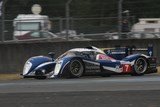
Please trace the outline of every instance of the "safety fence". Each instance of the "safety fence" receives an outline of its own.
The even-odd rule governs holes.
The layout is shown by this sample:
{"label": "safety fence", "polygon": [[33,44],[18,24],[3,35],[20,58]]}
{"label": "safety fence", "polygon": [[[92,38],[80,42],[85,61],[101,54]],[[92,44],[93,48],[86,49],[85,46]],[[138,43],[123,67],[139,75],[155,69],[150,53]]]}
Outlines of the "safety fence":
{"label": "safety fence", "polygon": [[[68,31],[68,35],[71,36],[79,35],[84,34],[93,34],[110,33],[114,33],[118,32],[118,17],[103,17],[93,18],[95,17],[89,18],[74,18],[70,17],[69,20],[69,27],[67,30],[66,18],[63,18],[60,17],[56,18],[49,18],[51,26],[51,29],[48,31],[54,33],[54,34],[62,36],[66,36],[66,32]],[[11,40],[15,39],[15,35],[14,31],[17,29],[12,25],[14,24],[14,20],[6,20],[8,19],[4,20],[4,26],[3,24],[4,29],[3,32],[4,35],[2,35],[2,28],[0,28],[1,33],[0,38],[1,39],[3,38],[5,42],[7,40]],[[134,16],[130,16],[128,20],[128,24],[127,27],[129,28],[123,28],[126,29],[130,28],[128,29],[130,30],[132,25],[135,23],[135,19]],[[0,27],[2,27],[2,23],[0,21]],[[28,19],[28,21],[30,20],[32,19]],[[101,39],[100,36],[99,39]],[[37,20],[39,20],[38,18]],[[41,29],[40,31],[42,31]],[[5,36],[3,37],[1,36]],[[124,18],[125,20],[125,17]]]}

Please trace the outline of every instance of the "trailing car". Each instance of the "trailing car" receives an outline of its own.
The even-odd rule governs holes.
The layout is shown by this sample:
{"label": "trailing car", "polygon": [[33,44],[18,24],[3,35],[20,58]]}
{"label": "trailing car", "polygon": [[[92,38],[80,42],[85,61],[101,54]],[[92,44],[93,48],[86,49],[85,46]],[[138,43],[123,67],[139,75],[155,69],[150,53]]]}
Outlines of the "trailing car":
{"label": "trailing car", "polygon": [[142,54],[134,54],[127,56],[120,60],[115,59],[107,55],[105,52],[98,48],[91,46],[92,47],[80,48],[76,48],[69,50],[55,59],[54,58],[54,53],[50,53],[48,54],[52,57],[42,56],[37,56],[29,58],[26,62],[24,66],[23,72],[22,74],[24,78],[30,77],[35,78],[58,78],[62,77],[69,78],[78,78],[85,75],[91,75],[95,74],[103,76],[108,76],[114,74],[125,74],[138,75],[142,75],[148,73],[153,73],[157,72],[156,63],[156,58],[151,56],[149,56]]}

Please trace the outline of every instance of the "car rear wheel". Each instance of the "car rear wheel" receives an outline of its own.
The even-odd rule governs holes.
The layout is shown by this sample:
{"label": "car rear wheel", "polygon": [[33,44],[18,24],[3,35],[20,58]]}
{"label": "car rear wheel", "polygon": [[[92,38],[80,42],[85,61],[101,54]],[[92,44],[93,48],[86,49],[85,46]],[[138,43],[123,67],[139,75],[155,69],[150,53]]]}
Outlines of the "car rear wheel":
{"label": "car rear wheel", "polygon": [[142,57],[140,57],[137,59],[136,60],[133,67],[134,67],[134,73],[131,75],[135,76],[139,76],[142,75],[146,72],[148,65],[146,58]]}
{"label": "car rear wheel", "polygon": [[69,67],[70,77],[77,78],[81,77],[83,74],[84,70],[84,66],[83,62],[79,59],[72,59],[69,65]]}

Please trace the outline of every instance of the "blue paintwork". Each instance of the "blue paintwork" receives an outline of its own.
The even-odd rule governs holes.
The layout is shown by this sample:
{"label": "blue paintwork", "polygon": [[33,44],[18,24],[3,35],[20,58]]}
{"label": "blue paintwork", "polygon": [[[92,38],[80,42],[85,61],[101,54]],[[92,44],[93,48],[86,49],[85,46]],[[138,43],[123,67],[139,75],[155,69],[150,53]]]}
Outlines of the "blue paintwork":
{"label": "blue paintwork", "polygon": [[68,62],[74,57],[64,57],[60,60],[64,60],[63,61],[59,74],[63,74],[62,73],[66,71],[61,69],[65,69],[64,68],[67,63]]}
{"label": "blue paintwork", "polygon": [[[127,56],[131,54],[133,54],[134,51],[136,51],[136,48],[135,46],[130,46],[132,47],[118,47],[110,49],[104,49],[103,51],[109,56],[115,59],[120,60],[121,60]],[[145,51],[146,55],[149,56],[153,56],[153,45],[151,44],[149,44],[147,48],[143,48],[146,49],[141,51]],[[137,49],[141,49],[142,48],[137,48]]]}
{"label": "blue paintwork", "polygon": [[127,48],[117,48],[113,49],[105,50],[103,51],[109,56],[115,59],[120,60],[127,56],[128,53],[126,52]]}
{"label": "blue paintwork", "polygon": [[137,59],[137,58],[141,56],[141,54],[132,54],[134,55],[130,55],[122,59],[124,61],[130,61],[130,62]]}
{"label": "blue paintwork", "polygon": [[101,65],[101,66],[114,67],[114,68],[118,65],[120,65],[120,61],[115,61],[115,62],[108,60],[98,60],[97,63],[98,61]]}
{"label": "blue paintwork", "polygon": [[51,58],[47,57],[43,57],[45,56],[41,57],[37,56],[39,57],[33,57],[28,60],[28,61],[32,63],[32,67],[30,69],[27,74],[29,74],[31,72],[39,65],[46,62],[50,62],[51,60]]}
{"label": "blue paintwork", "polygon": [[147,52],[148,57],[149,56],[153,56],[153,45],[151,43],[148,47]]}
{"label": "blue paintwork", "polygon": [[51,62],[51,63],[45,65],[34,69],[35,70],[43,69],[54,68],[56,64],[55,62]]}

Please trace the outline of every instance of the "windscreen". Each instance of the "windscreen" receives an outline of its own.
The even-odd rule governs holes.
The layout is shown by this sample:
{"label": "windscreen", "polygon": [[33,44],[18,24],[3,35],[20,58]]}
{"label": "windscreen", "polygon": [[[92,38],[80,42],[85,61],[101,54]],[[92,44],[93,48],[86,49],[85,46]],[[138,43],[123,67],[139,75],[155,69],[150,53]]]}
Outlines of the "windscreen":
{"label": "windscreen", "polygon": [[40,23],[38,22],[18,22],[16,25],[16,30],[19,31],[31,31],[40,30]]}

